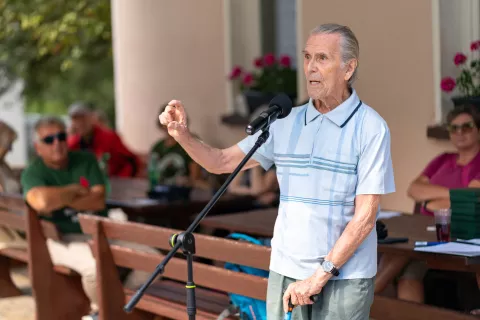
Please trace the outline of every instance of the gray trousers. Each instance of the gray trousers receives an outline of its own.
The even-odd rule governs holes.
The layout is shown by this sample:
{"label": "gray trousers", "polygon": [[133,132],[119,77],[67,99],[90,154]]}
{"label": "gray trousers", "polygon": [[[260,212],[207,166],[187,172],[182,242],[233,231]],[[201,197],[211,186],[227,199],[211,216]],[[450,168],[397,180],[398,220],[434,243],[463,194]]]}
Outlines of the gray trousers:
{"label": "gray trousers", "polygon": [[[298,306],[293,309],[291,320],[369,320],[370,308],[374,298],[374,278],[368,279],[331,280],[325,286],[320,294],[320,300],[316,303],[312,305]],[[285,314],[283,310],[283,295],[289,285],[297,280],[286,277],[272,271],[271,270],[268,281],[267,300],[267,320],[280,320],[284,319]]]}

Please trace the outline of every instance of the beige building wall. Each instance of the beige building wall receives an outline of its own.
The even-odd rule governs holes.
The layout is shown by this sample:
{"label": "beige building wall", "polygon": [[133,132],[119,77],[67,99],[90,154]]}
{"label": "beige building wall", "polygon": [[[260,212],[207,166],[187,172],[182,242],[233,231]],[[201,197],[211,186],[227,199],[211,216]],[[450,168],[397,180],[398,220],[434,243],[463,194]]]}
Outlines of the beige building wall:
{"label": "beige building wall", "polygon": [[112,17],[114,40],[116,107],[116,123],[128,146],[138,152],[147,152],[153,143],[162,136],[156,125],[159,106],[175,98],[183,101],[187,109],[192,131],[198,134],[206,141],[217,146],[225,146],[238,140],[243,136],[243,129],[226,127],[220,123],[220,116],[227,111],[226,77],[227,73],[224,52],[224,10],[223,1],[215,0],[192,0],[178,1],[156,0],[112,0]]}
{"label": "beige building wall", "polygon": [[[145,152],[161,135],[155,126],[157,112],[160,104],[174,98],[184,100],[191,122],[191,128],[207,142],[217,146],[228,146],[244,136],[243,129],[224,126],[220,122],[220,116],[227,111],[228,91],[227,75],[232,64],[243,59],[228,52],[228,37],[233,27],[243,25],[237,21],[232,26],[225,17],[232,8],[237,12],[239,3],[228,4],[229,0],[179,1],[147,0],[114,0],[112,4],[114,38],[117,114],[117,125],[129,146],[140,152]],[[435,120],[435,96],[438,84],[434,77],[434,60],[432,20],[432,2],[411,0],[396,2],[377,0],[339,0],[332,2],[313,0],[297,0],[298,52],[303,47],[308,33],[315,25],[327,22],[336,22],[349,25],[358,36],[361,48],[359,79],[355,86],[363,100],[378,111],[388,122],[392,136],[392,151],[397,193],[383,197],[383,208],[411,211],[414,203],[405,195],[408,184],[434,156],[450,147],[449,143],[430,140],[426,138],[426,126]],[[303,74],[299,72],[300,101],[305,97]],[[248,55],[254,55],[259,38],[253,38],[250,48],[246,51]],[[257,4],[250,3],[243,8],[243,13],[258,8]],[[243,37],[243,32],[233,31]]]}
{"label": "beige building wall", "polygon": [[[366,0],[361,1],[349,0],[339,0],[332,2],[313,0],[299,0],[299,42],[302,46],[310,30],[318,24],[332,22],[349,25],[357,36],[360,44],[360,60],[359,79],[355,86],[362,100],[380,113],[388,123],[391,131],[392,154],[397,192],[384,197],[382,204],[384,208],[411,212],[414,204],[406,195],[406,190],[410,181],[418,174],[429,161],[439,153],[450,147],[448,143],[429,140],[426,136],[426,127],[435,119],[435,86],[439,86],[434,80],[432,33],[432,1],[404,0],[400,1]],[[304,82],[300,88],[304,93]]]}
{"label": "beige building wall", "polygon": [[[224,34],[225,38],[225,65],[227,74],[231,71],[234,66],[238,65],[247,71],[253,71],[253,60],[262,54],[261,12],[260,0],[251,0],[247,1],[241,0],[223,0],[224,8],[224,26],[225,30]],[[240,81],[236,80],[233,82],[227,80],[226,85],[227,93],[226,112],[230,113],[235,110],[239,112],[246,112],[238,104],[237,95],[241,94],[239,86]],[[235,129],[241,132],[241,129]]]}

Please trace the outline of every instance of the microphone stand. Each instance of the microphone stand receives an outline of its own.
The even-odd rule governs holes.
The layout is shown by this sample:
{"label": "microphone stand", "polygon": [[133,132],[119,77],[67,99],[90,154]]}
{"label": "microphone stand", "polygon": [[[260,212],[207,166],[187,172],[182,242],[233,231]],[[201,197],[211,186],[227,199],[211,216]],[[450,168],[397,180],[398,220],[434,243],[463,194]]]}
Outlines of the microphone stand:
{"label": "microphone stand", "polygon": [[131,312],[143,295],[147,289],[158,275],[163,274],[166,265],[179,249],[181,248],[187,259],[187,280],[186,284],[187,296],[187,313],[190,320],[195,320],[196,311],[195,284],[193,280],[193,256],[195,253],[195,239],[192,233],[226,190],[228,186],[253,155],[267,140],[269,136],[269,126],[265,126],[261,135],[258,138],[254,146],[230,175],[225,182],[184,233],[175,234],[170,237],[170,245],[172,248],[168,254],[164,258],[162,262],[158,265],[153,273],[124,307],[125,312]]}

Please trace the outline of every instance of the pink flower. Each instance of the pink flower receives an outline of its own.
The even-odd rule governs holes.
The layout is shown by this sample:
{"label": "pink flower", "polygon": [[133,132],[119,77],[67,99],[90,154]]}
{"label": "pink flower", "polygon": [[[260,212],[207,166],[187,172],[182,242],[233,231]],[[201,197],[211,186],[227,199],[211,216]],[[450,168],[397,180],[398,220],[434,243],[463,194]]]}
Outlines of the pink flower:
{"label": "pink flower", "polygon": [[291,60],[290,56],[286,55],[284,55],[280,57],[280,65],[286,68],[289,68],[291,65]]}
{"label": "pink flower", "polygon": [[246,73],[243,78],[243,83],[244,85],[249,86],[252,84],[254,79],[252,74],[250,73]]}
{"label": "pink flower", "polygon": [[232,70],[229,76],[229,79],[232,80],[237,78],[241,75],[243,71],[241,67],[239,66],[235,66]]}
{"label": "pink flower", "polygon": [[471,43],[470,47],[471,51],[475,51],[479,49],[480,47],[480,41],[475,41]]}
{"label": "pink flower", "polygon": [[447,77],[443,79],[442,78],[441,85],[441,89],[446,92],[450,92],[454,89],[456,85],[455,80],[451,77]]}
{"label": "pink flower", "polygon": [[266,54],[264,58],[264,61],[267,66],[272,66],[275,62],[275,57],[273,53],[268,53],[270,54]]}
{"label": "pink flower", "polygon": [[254,61],[254,66],[258,68],[259,68],[263,67],[264,61],[263,63],[263,58],[261,57],[257,58]]}
{"label": "pink flower", "polygon": [[462,53],[457,53],[454,58],[454,62],[456,66],[463,64],[467,59],[467,57]]}

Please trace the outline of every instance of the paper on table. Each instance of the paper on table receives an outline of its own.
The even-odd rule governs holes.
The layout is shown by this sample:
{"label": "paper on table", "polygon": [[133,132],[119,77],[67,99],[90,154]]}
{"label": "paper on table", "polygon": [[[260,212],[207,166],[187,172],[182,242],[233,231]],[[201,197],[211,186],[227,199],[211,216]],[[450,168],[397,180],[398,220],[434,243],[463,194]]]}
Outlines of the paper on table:
{"label": "paper on table", "polygon": [[460,241],[473,243],[472,244],[480,245],[480,239],[476,238],[478,239],[473,239],[467,240],[457,239]]}
{"label": "paper on table", "polygon": [[[378,220],[382,219],[383,220],[402,215],[400,212],[387,211],[383,211],[381,210],[378,215]],[[346,217],[347,221],[350,221],[353,217],[354,216],[350,216]]]}
{"label": "paper on table", "polygon": [[399,212],[389,211],[383,211],[381,210],[378,216],[378,219],[387,219],[395,217],[400,216],[403,214]]}
{"label": "paper on table", "polygon": [[421,247],[417,247],[413,250],[418,251],[435,253],[448,254],[457,255],[469,257],[480,256],[480,246],[454,242],[446,242],[448,243],[436,245]]}

